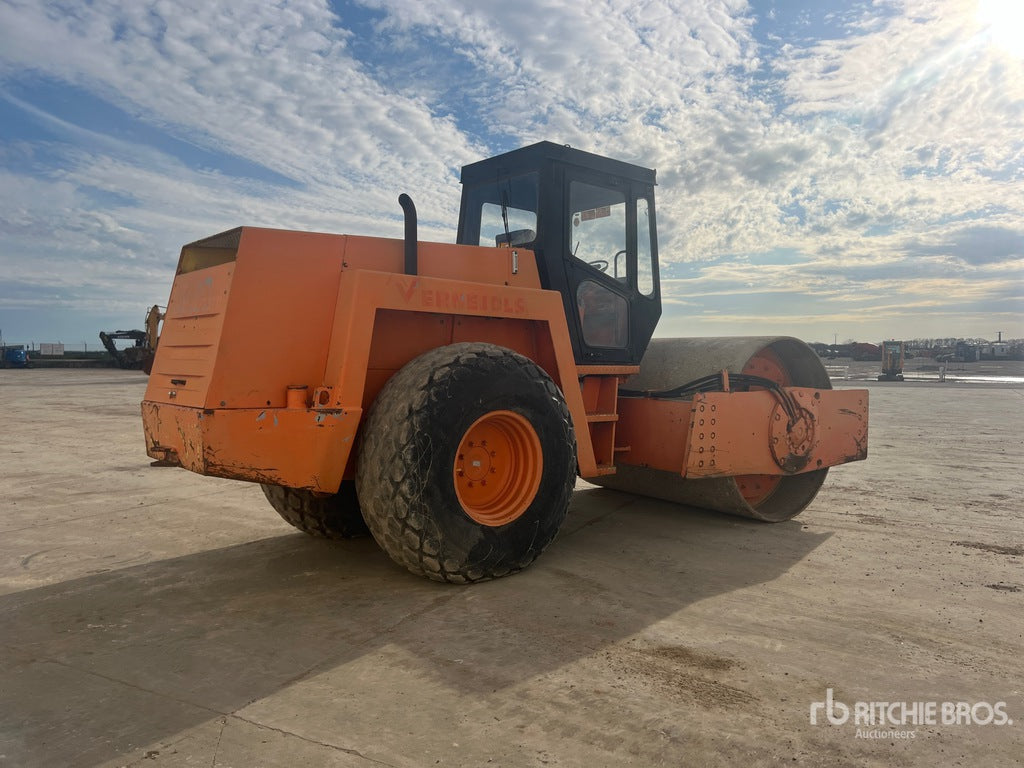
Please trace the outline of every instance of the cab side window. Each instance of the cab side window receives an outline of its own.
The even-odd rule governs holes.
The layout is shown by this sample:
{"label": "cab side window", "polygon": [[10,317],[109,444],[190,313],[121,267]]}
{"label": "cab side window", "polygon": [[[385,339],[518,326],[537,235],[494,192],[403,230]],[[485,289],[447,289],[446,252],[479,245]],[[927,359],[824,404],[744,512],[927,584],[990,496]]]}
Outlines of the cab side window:
{"label": "cab side window", "polygon": [[626,196],[621,190],[605,188],[576,181],[570,183],[570,250],[574,257],[617,279],[625,281],[627,265],[626,250]]}
{"label": "cab side window", "polygon": [[652,245],[652,223],[650,219],[650,210],[647,198],[641,197],[637,199],[636,213],[637,217],[636,225],[637,237],[637,289],[642,296],[652,296],[655,288],[654,279],[655,266]]}
{"label": "cab side window", "polygon": [[625,298],[592,280],[583,280],[577,288],[577,304],[580,317],[583,339],[588,346],[599,347],[624,348],[628,343],[628,306]]}
{"label": "cab side window", "polygon": [[[570,222],[570,251],[572,256],[625,285],[628,278],[627,233],[627,201],[625,193],[619,189],[598,186],[573,180],[570,184],[569,204]],[[576,298],[584,343],[592,347],[623,348],[628,345],[628,303],[625,298],[596,280],[588,279],[578,283]]]}

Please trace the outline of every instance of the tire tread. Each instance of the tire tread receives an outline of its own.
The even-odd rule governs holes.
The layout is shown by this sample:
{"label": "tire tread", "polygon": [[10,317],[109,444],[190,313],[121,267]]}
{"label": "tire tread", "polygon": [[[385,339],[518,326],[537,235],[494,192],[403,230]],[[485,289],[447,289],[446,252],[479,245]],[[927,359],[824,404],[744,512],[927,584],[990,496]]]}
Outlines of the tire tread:
{"label": "tire tread", "polygon": [[[464,343],[431,350],[412,361],[395,374],[377,398],[362,434],[356,483],[366,501],[363,512],[368,526],[380,545],[396,562],[415,574],[441,582],[466,583],[491,579],[520,571],[535,560],[551,540],[532,547],[514,564],[491,569],[468,567],[455,560],[441,557],[444,547],[438,533],[417,507],[418,488],[407,469],[416,462],[417,444],[429,438],[419,416],[435,409],[453,381],[471,372],[488,375],[501,375],[518,368],[533,384],[543,387],[555,405],[564,424],[571,457],[571,468],[575,469],[576,446],[569,413],[561,392],[547,374],[529,359],[510,350],[484,343]],[[575,482],[575,474],[568,472],[560,491],[566,507]],[[564,508],[556,513],[565,516]]]}
{"label": "tire tread", "polygon": [[369,531],[362,517],[351,481],[344,481],[338,494],[324,497],[314,495],[311,491],[268,484],[261,484],[264,493],[271,505],[284,520],[296,528],[312,536],[329,539],[348,539],[368,536]]}

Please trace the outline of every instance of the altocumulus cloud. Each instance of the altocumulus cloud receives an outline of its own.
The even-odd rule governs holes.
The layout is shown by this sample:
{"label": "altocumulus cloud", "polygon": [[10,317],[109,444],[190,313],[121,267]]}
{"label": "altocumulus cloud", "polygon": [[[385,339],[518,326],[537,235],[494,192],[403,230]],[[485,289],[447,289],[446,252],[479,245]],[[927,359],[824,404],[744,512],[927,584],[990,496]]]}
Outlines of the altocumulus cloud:
{"label": "altocumulus cloud", "polygon": [[1002,26],[1022,23],[1014,2],[962,0],[811,4],[800,10],[785,2],[610,0],[593,7],[551,0],[397,0],[258,2],[228,1],[52,2],[6,0],[0,13],[0,325],[9,340],[91,339],[101,327],[136,327],[146,304],[165,300],[180,244],[240,224],[401,236],[398,192],[411,192],[421,213],[423,237],[451,241],[457,217],[460,165],[544,138],[657,168],[666,304],[663,334],[785,332],[809,338],[992,334],[996,327],[1021,335],[1024,216],[1024,52],[1005,43]]}

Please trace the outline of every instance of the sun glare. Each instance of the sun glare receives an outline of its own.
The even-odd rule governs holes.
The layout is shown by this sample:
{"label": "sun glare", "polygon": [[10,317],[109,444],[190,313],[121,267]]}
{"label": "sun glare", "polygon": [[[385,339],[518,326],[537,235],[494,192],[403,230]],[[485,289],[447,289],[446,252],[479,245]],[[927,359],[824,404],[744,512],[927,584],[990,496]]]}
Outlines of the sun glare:
{"label": "sun glare", "polygon": [[993,45],[1019,58],[1024,58],[1024,0],[979,0],[976,17]]}

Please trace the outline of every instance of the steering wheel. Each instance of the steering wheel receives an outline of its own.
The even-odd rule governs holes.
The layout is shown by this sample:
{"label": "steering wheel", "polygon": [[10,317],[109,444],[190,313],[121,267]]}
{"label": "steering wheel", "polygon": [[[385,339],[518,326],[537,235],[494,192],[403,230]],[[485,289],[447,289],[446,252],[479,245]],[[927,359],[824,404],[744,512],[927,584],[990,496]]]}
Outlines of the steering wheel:
{"label": "steering wheel", "polygon": [[609,261],[604,259],[599,259],[592,261],[588,262],[589,265],[597,269],[602,272],[607,272],[609,265]]}

